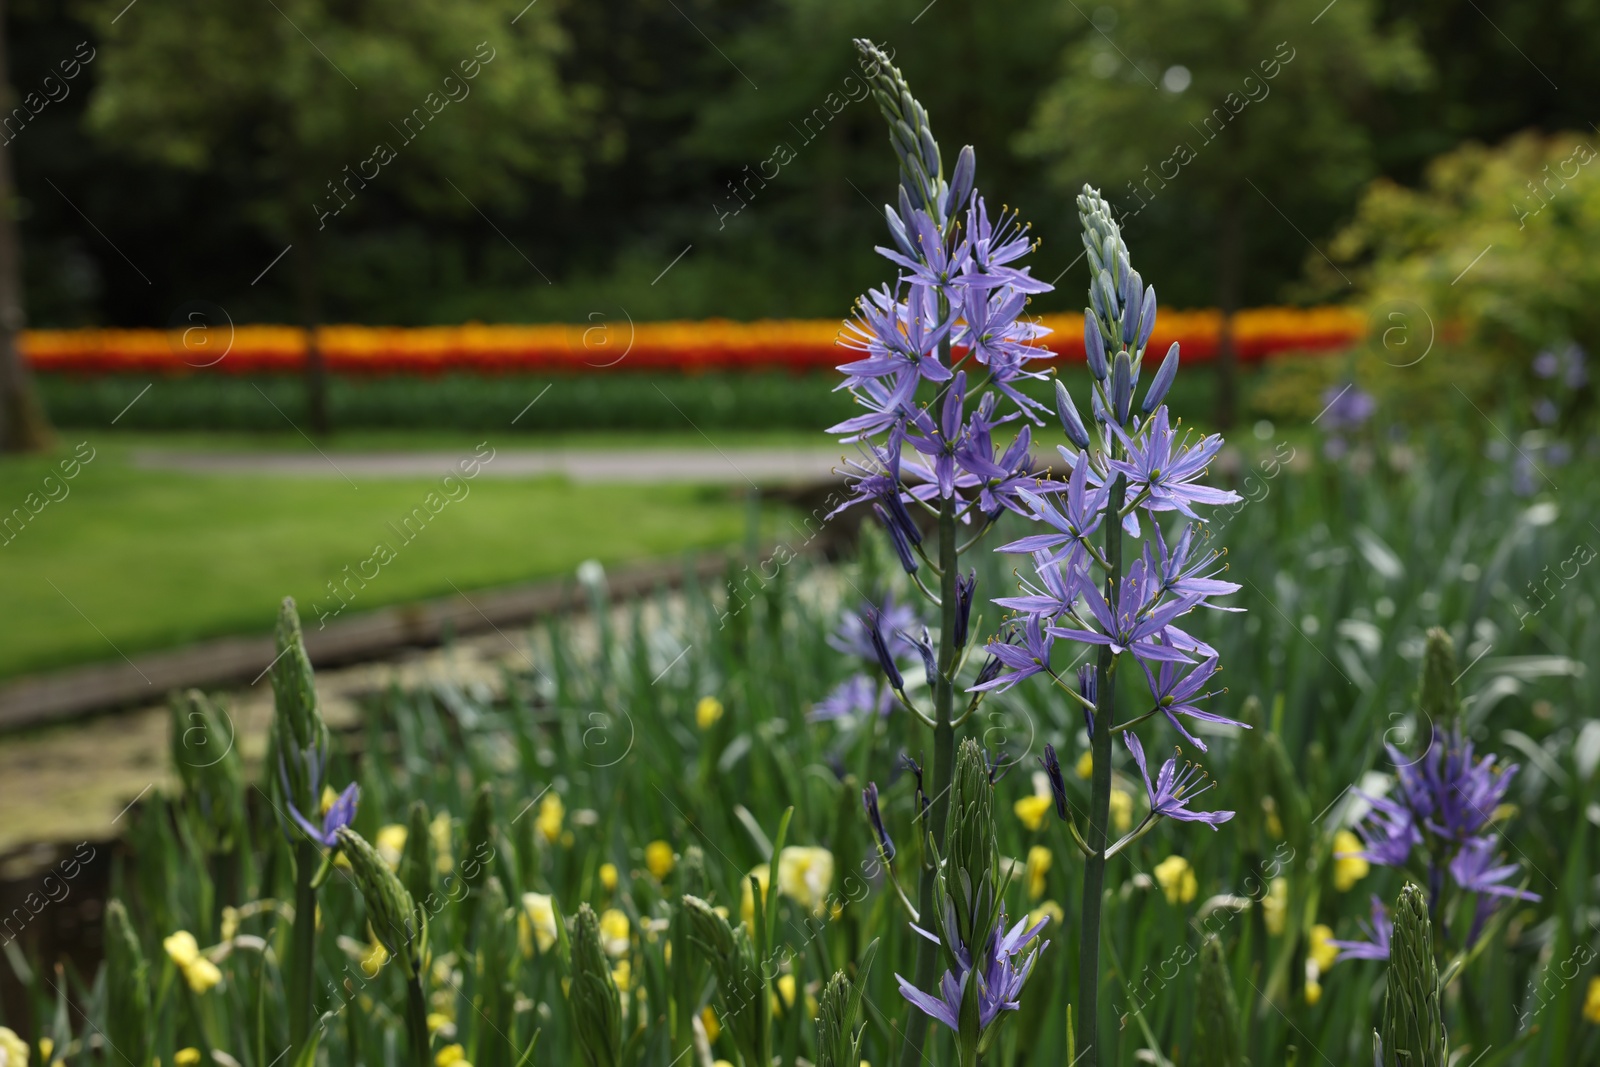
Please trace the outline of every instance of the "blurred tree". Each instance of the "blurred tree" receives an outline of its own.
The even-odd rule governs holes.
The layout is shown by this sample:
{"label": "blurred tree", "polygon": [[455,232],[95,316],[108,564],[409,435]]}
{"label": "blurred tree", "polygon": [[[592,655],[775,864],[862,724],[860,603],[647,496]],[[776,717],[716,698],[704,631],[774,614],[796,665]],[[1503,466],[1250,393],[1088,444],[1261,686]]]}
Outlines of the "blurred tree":
{"label": "blurred tree", "polygon": [[[50,429],[32,385],[31,376],[17,346],[17,339],[26,322],[21,277],[21,246],[16,219],[18,199],[14,194],[10,144],[17,131],[0,131],[0,451],[30,451],[45,447],[51,439]],[[7,61],[7,8],[5,0],[0,0],[0,95],[8,118],[18,105],[27,106],[12,90]],[[43,105],[35,103],[34,110],[42,110]]]}
{"label": "blurred tree", "polygon": [[1286,247],[1297,252],[1330,226],[1375,169],[1372,144],[1361,118],[1375,87],[1422,84],[1428,65],[1406,33],[1375,29],[1370,0],[1341,0],[1309,19],[1303,6],[1256,0],[1219,0],[1199,6],[1177,0],[1111,0],[1093,12],[1094,27],[1067,48],[1061,80],[1044,93],[1022,146],[1048,160],[1052,174],[1066,193],[1092,182],[1125,212],[1121,220],[1134,248],[1143,247],[1133,228],[1146,212],[1168,230],[1176,223],[1191,241],[1203,242],[1224,324],[1218,365],[1217,418],[1221,427],[1230,424],[1236,405],[1231,316],[1241,305],[1247,266]]}
{"label": "blurred tree", "polygon": [[308,412],[315,433],[328,431],[325,377],[314,330],[321,320],[321,254],[327,231],[375,196],[369,184],[432,214],[459,215],[518,200],[520,183],[534,175],[576,185],[580,137],[593,97],[587,88],[562,84],[557,61],[567,42],[553,6],[510,0],[422,0],[398,6],[361,2],[325,6],[309,0],[276,0],[264,5],[220,5],[194,0],[124,10],[121,0],[95,5],[109,21],[88,120],[98,135],[130,152],[183,168],[244,174],[245,201],[238,206],[254,226],[291,249],[299,316],[308,333]]}

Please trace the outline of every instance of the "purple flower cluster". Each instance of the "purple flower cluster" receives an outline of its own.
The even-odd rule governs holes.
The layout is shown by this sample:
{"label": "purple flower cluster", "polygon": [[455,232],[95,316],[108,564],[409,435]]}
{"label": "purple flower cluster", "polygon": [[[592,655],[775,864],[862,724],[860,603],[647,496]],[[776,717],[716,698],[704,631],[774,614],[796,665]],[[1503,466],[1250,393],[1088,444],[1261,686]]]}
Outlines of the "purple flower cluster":
{"label": "purple flower cluster", "polygon": [[[1488,830],[1519,767],[1515,764],[1498,765],[1493,755],[1476,756],[1472,740],[1464,738],[1458,726],[1435,732],[1422,758],[1412,761],[1392,745],[1386,747],[1399,772],[1392,795],[1377,797],[1360,794],[1372,806],[1357,829],[1365,848],[1357,855],[1381,866],[1405,867],[1418,857],[1425,869],[1426,883],[1436,912],[1446,887],[1446,875],[1463,892],[1477,894],[1477,913],[1467,943],[1475,941],[1481,926],[1502,899],[1540,900],[1539,896],[1509,883],[1521,873],[1519,864],[1498,862],[1496,835]],[[1341,943],[1342,958],[1387,958],[1386,936],[1372,945],[1360,942]],[[1374,929],[1381,928],[1381,907],[1374,911]],[[1383,956],[1373,956],[1381,947]]]}
{"label": "purple flower cluster", "polygon": [[[938,987],[938,996],[923,992],[907,979],[897,974],[900,992],[909,1002],[930,1017],[959,1032],[961,1005],[969,983],[976,983],[980,1032],[987,1029],[1003,1011],[1014,1011],[1020,1008],[1019,996],[1037,958],[1049,942],[1034,943],[1036,937],[1049,920],[1045,917],[1029,928],[1026,917],[1007,930],[1006,916],[1002,907],[994,928],[981,954],[975,960],[967,947],[958,944],[952,947],[956,966],[943,974]],[[936,944],[941,942],[936,935],[913,924],[914,930]]]}
{"label": "purple flower cluster", "polygon": [[891,591],[879,602],[864,601],[857,611],[846,612],[837,631],[828,637],[828,645],[838,651],[876,666],[876,673],[860,672],[853,674],[813,706],[810,717],[814,720],[852,719],[865,715],[887,715],[894,706],[894,690],[904,688],[904,672],[913,664],[923,664],[923,641],[915,635],[922,625],[913,607],[898,602]]}

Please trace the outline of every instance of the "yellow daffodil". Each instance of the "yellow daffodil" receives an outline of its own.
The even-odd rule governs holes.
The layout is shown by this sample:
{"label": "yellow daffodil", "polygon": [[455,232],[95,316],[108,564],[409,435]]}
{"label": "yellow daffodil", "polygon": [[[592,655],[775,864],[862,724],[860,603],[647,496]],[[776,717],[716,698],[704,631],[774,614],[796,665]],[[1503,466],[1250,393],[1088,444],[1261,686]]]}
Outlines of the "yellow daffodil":
{"label": "yellow daffodil", "polygon": [[613,863],[603,863],[599,869],[599,876],[602,886],[608,893],[615,891],[619,880],[618,868]]}
{"label": "yellow daffodil", "polygon": [[470,1062],[466,1060],[464,1048],[461,1044],[449,1044],[440,1049],[435,1058],[436,1067],[471,1067]]}
{"label": "yellow daffodil", "polygon": [[629,960],[623,959],[618,961],[612,972],[613,981],[620,991],[627,992],[631,987],[631,965]]}
{"label": "yellow daffodil", "polygon": [[1594,977],[1589,980],[1584,1001],[1583,1012],[1584,1018],[1592,1023],[1600,1024],[1600,977]]}
{"label": "yellow daffodil", "polygon": [[627,955],[630,946],[631,924],[626,914],[617,908],[607,909],[601,914],[599,922],[602,946],[607,954],[615,959]]}
{"label": "yellow daffodil", "polygon": [[1093,771],[1093,759],[1091,751],[1085,750],[1077,760],[1075,770],[1078,777],[1083,780],[1091,779]]}
{"label": "yellow daffodil", "polygon": [[1113,787],[1109,796],[1109,810],[1113,827],[1118,833],[1125,833],[1131,828],[1133,811],[1133,799],[1131,794],[1125,790]]}
{"label": "yellow daffodil", "polygon": [[390,824],[380,828],[373,843],[380,856],[391,869],[398,870],[407,840],[408,833],[406,825]]}
{"label": "yellow daffodil", "polygon": [[696,722],[699,729],[708,730],[722,718],[724,713],[724,708],[721,702],[714,696],[707,695],[701,698],[697,704],[695,712]]}
{"label": "yellow daffodil", "polygon": [[1053,799],[1048,796],[1031,795],[1017,800],[1013,806],[1014,812],[1027,830],[1038,831],[1053,806]]}
{"label": "yellow daffodil", "polygon": [[194,936],[186,931],[179,931],[164,939],[163,946],[169,957],[183,974],[192,991],[197,994],[203,994],[221,982],[223,976],[214,963],[202,955]]}
{"label": "yellow daffodil", "polygon": [[29,1047],[14,1031],[7,1027],[0,1026],[0,1064],[4,1067],[27,1067],[30,1053]]}
{"label": "yellow daffodil", "polygon": [[778,875],[780,892],[794,900],[802,906],[821,914],[831,883],[834,871],[834,858],[828,850],[815,847],[790,846],[783,849],[779,856]]}
{"label": "yellow daffodil", "polygon": [[657,880],[663,880],[673,871],[675,864],[675,856],[672,846],[664,840],[657,840],[649,843],[645,850],[646,867]]}
{"label": "yellow daffodil", "polygon": [[547,841],[553,844],[560,840],[562,833],[562,824],[565,811],[564,805],[559,795],[553,792],[547,792],[541,801],[536,821],[537,828]]}
{"label": "yellow daffodil", "polygon": [[1315,924],[1310,931],[1308,955],[1321,973],[1327,973],[1338,958],[1339,950],[1332,944],[1333,930],[1326,924]]}
{"label": "yellow daffodil", "polygon": [[522,894],[522,913],[518,916],[519,943],[523,956],[532,957],[535,943],[541,953],[546,952],[555,944],[558,934],[552,898],[549,894],[530,893]]}
{"label": "yellow daffodil", "polygon": [[742,899],[741,904],[741,918],[744,924],[754,929],[754,920],[755,902],[750,883],[750,877],[754,877],[759,884],[764,906],[766,897],[769,891],[769,869],[765,864],[753,869],[746,878],[741,880]]}
{"label": "yellow daffodil", "polygon": [[174,1055],[174,1063],[179,1067],[193,1067],[201,1063],[201,1053],[197,1047],[187,1047],[177,1051]]}
{"label": "yellow daffodil", "polygon": [[1360,838],[1348,829],[1341,829],[1335,835],[1333,848],[1334,864],[1333,878],[1336,889],[1341,892],[1348,891],[1371,871],[1369,861],[1359,854],[1365,848]]}
{"label": "yellow daffodil", "polygon": [[452,820],[448,813],[442,812],[429,823],[429,833],[434,849],[436,870],[441,874],[449,874],[455,865],[451,852],[452,834]]}
{"label": "yellow daffodil", "polygon": [[1320,1001],[1322,994],[1322,987],[1318,977],[1308,974],[1304,992],[1305,1003],[1309,1006],[1314,1006]]}
{"label": "yellow daffodil", "polygon": [[55,1047],[53,1039],[49,1037],[41,1037],[38,1042],[42,1062],[51,1063],[53,1067],[57,1064],[64,1063],[64,1060],[58,1059],[52,1062],[51,1057]]}
{"label": "yellow daffodil", "polygon": [[1028,913],[1028,928],[1032,927],[1043,919],[1047,919],[1058,924],[1064,920],[1064,913],[1060,905],[1051,900],[1046,900]]}
{"label": "yellow daffodil", "polygon": [[1043,896],[1046,886],[1047,875],[1052,865],[1053,858],[1049,849],[1042,846],[1034,846],[1029,849],[1026,861],[1024,878],[1029,899],[1036,900]]}
{"label": "yellow daffodil", "polygon": [[325,785],[320,798],[320,814],[326,816],[336,802],[339,795],[331,786]]}
{"label": "yellow daffodil", "polygon": [[1184,857],[1173,855],[1162,861],[1154,869],[1154,877],[1162,889],[1169,904],[1176,905],[1189,903],[1196,897],[1198,889],[1198,882],[1191,865]]}
{"label": "yellow daffodil", "polygon": [[454,1022],[450,1015],[442,1012],[431,1012],[426,1015],[426,1023],[430,1034],[434,1034],[447,1027],[452,1027]]}
{"label": "yellow daffodil", "polygon": [[239,910],[231,906],[227,906],[222,909],[221,918],[221,936],[224,941],[230,940],[237,934],[240,918]]}
{"label": "yellow daffodil", "polygon": [[389,954],[384,945],[374,939],[361,959],[359,965],[363,973],[370,978],[375,977],[388,960]]}
{"label": "yellow daffodil", "polygon": [[1282,935],[1286,926],[1288,899],[1288,885],[1285,878],[1276,878],[1270,883],[1267,893],[1261,902],[1265,925],[1269,933],[1275,936]]}
{"label": "yellow daffodil", "polygon": [[714,1044],[721,1032],[721,1025],[713,1009],[708,1006],[703,1009],[700,1017],[702,1025],[705,1031],[708,1044]]}

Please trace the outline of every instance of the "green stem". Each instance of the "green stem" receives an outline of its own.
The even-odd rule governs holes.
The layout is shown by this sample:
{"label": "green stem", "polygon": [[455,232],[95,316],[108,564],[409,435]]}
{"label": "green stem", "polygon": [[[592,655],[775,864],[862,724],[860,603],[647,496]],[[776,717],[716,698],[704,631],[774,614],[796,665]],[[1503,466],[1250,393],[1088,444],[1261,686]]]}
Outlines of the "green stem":
{"label": "green stem", "polygon": [[295,882],[295,914],[291,935],[290,958],[291,964],[287,980],[288,1008],[291,1046],[295,1051],[290,1062],[297,1058],[309,1036],[311,1027],[315,954],[316,896],[313,879],[321,860],[316,846],[307,841],[296,845]]}
{"label": "green stem", "polygon": [[[953,643],[956,621],[956,598],[957,558],[955,500],[948,498],[941,500],[939,516],[941,583],[941,621],[938,658],[939,678],[935,690],[934,764],[931,784],[931,835],[934,843],[942,843],[945,837],[953,769],[954,746],[953,705],[955,668],[958,652]],[[929,1021],[914,1009],[909,1011],[901,1067],[917,1067],[922,1060]],[[936,980],[939,948],[919,937],[915,983],[920,990],[932,989]],[[933,915],[936,866],[925,860],[921,874],[918,912],[923,916]]]}
{"label": "green stem", "polygon": [[[427,1021],[427,1005],[423,990],[420,970],[415,970],[407,982],[407,1022],[415,1067],[431,1067],[432,1059],[430,1055],[431,1045]],[[410,951],[409,945],[405,951]]]}
{"label": "green stem", "polygon": [[[1078,1018],[1083,1065],[1093,1067],[1098,1063],[1098,1002],[1100,934],[1112,773],[1113,716],[1115,707],[1114,684],[1114,656],[1109,646],[1101,646],[1097,666],[1097,705],[1091,742],[1093,764],[1087,845],[1091,851],[1085,862],[1080,930]],[[1122,526],[1116,518],[1125,494],[1125,476],[1118,475],[1112,486],[1110,502],[1106,511],[1107,597],[1114,613],[1119,602],[1122,555]]]}

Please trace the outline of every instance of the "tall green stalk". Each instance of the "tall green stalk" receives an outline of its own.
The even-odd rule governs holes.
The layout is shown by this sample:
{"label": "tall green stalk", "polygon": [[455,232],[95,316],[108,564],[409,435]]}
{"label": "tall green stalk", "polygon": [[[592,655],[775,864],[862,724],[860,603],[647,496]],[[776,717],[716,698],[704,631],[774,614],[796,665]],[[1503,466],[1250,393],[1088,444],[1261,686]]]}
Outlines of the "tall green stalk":
{"label": "tall green stalk", "polygon": [[[1110,802],[1116,656],[1108,645],[1102,645],[1097,659],[1097,693],[1091,747],[1093,766],[1087,843],[1091,852],[1085,861],[1080,932],[1078,1017],[1080,1025],[1079,1038],[1083,1048],[1082,1064],[1093,1067],[1098,1063],[1098,998],[1100,933]],[[1105,556],[1108,567],[1106,596],[1114,612],[1119,601],[1122,572],[1122,527],[1119,517],[1126,489],[1126,478],[1119,474],[1113,483],[1105,521]]]}
{"label": "tall green stalk", "polygon": [[313,982],[315,959],[316,893],[312,881],[321,861],[317,847],[308,841],[295,846],[295,912],[291,935],[288,973],[286,977],[291,1048],[301,1049],[309,1037],[313,1012]]}
{"label": "tall green stalk", "polygon": [[[946,833],[954,760],[954,735],[953,718],[954,678],[958,652],[954,645],[957,605],[956,581],[958,574],[955,502],[952,497],[941,500],[939,518],[941,585],[941,622],[938,656],[939,676],[935,690],[935,715],[931,826],[926,829],[934,842],[943,842]],[[908,1027],[902,1052],[901,1067],[915,1067],[922,1061],[924,1044],[931,1020],[919,1019],[914,1012],[908,1014]],[[919,939],[915,978],[916,987],[926,989],[935,985],[940,948],[925,939]],[[925,855],[919,888],[919,914],[925,917],[933,915],[937,867]]]}

